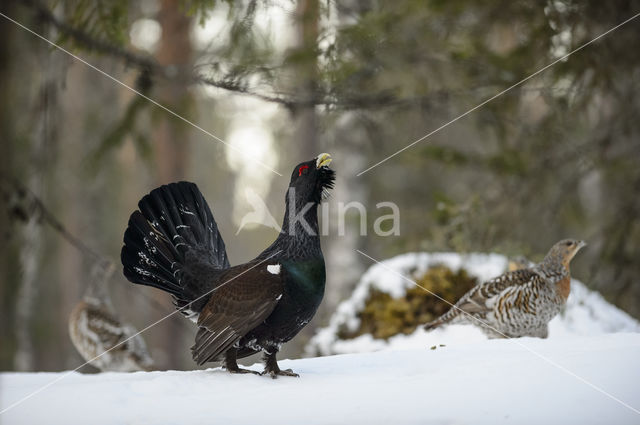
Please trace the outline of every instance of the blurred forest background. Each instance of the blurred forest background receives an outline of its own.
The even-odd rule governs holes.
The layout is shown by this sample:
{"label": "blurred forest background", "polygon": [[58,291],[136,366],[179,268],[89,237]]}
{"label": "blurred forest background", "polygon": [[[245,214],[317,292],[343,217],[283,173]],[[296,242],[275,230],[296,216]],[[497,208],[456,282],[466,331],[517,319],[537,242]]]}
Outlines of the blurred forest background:
{"label": "blurred forest background", "polygon": [[[106,286],[121,317],[140,329],[174,310],[167,294],[128,283],[120,273],[119,254],[125,225],[139,198],[156,186],[180,179],[196,181],[208,200],[225,239],[232,265],[251,259],[272,241],[277,232],[262,225],[237,229],[254,193],[264,198],[277,221],[283,216],[285,191],[292,166],[321,152],[331,152],[338,177],[330,202],[330,235],[322,239],[328,272],[326,299],[314,321],[288,346],[281,357],[298,356],[314,328],[323,323],[369,265],[355,248],[379,259],[409,251],[497,252],[539,259],[555,241],[565,237],[585,238],[590,244],[573,263],[573,275],[634,316],[640,319],[640,48],[640,20],[634,20],[423,141],[358,177],[360,172],[639,12],[640,1],[399,0],[395,1],[273,0],[10,1],[3,1],[0,10],[0,58],[0,172],[2,192],[0,218],[0,370],[56,370],[74,368],[83,363],[70,342],[66,326],[69,313],[109,260],[117,265]],[[159,368],[193,369],[189,350],[196,327],[176,315],[143,334]],[[371,228],[383,201],[396,202],[401,211],[400,236],[376,237]],[[360,201],[368,207],[368,236],[360,236],[357,212],[350,209],[347,235],[337,236],[336,202]],[[200,127],[196,128],[11,22],[12,18]],[[281,178],[253,158],[282,173]]]}

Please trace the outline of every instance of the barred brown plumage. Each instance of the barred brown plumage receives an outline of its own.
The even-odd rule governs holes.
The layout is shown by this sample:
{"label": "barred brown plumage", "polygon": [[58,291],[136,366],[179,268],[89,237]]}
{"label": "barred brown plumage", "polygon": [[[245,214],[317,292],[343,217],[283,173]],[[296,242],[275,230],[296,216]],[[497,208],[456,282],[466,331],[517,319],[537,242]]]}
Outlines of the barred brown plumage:
{"label": "barred brown plumage", "polygon": [[548,323],[564,306],[570,291],[570,275],[569,262],[586,243],[578,240],[567,239],[556,243],[550,250],[541,263],[523,268],[516,268],[502,275],[478,285],[465,294],[452,308],[439,318],[425,325],[425,329],[430,330],[447,323],[469,323],[477,325],[490,337],[511,337],[532,336],[544,338],[548,335]]}
{"label": "barred brown plumage", "polygon": [[131,372],[152,369],[153,361],[147,350],[145,342],[133,327],[120,321],[111,309],[108,304],[97,298],[86,296],[74,307],[69,320],[69,331],[72,342],[82,357],[93,366],[103,371]]}

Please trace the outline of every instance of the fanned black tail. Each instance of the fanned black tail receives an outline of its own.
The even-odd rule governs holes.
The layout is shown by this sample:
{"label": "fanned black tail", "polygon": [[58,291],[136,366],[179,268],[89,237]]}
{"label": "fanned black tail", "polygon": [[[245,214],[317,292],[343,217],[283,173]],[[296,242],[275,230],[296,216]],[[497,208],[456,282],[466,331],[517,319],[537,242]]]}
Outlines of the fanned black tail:
{"label": "fanned black tail", "polygon": [[151,286],[166,291],[174,296],[178,307],[183,307],[198,296],[210,289],[211,280],[202,278],[217,270],[229,268],[229,264],[224,243],[210,209],[195,183],[185,182],[177,182],[157,188],[141,199],[138,205],[139,209],[131,215],[124,236],[124,245],[121,252],[121,257],[125,277],[133,283]]}

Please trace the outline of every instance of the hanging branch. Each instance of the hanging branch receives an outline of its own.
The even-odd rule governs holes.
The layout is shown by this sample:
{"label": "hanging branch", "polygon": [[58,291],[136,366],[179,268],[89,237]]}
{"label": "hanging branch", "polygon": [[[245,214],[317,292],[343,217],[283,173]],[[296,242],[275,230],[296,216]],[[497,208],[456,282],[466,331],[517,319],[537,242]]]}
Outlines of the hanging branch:
{"label": "hanging branch", "polygon": [[38,220],[46,222],[56,231],[69,243],[81,252],[90,257],[96,262],[104,263],[111,261],[104,258],[67,230],[61,222],[54,216],[37,196],[16,179],[0,172],[0,178],[6,181],[14,187],[19,200],[23,200],[28,199],[28,205],[10,205],[10,211],[13,216],[25,221],[34,214],[39,214]]}
{"label": "hanging branch", "polygon": [[[84,255],[90,258],[104,273],[103,278],[106,282],[116,268],[115,262],[107,257],[102,256],[69,231],[33,192],[15,178],[0,171],[0,183],[5,181],[6,185],[0,185],[1,193],[6,202],[10,219],[17,220],[24,222],[28,221],[34,215],[38,223],[44,222],[50,226],[66,241]],[[153,308],[164,314],[166,313],[166,307],[154,299],[143,293],[140,294],[148,301]],[[12,194],[17,195],[17,200],[12,200]],[[182,326],[187,326],[183,320],[179,320]],[[174,315],[171,317],[179,317]]]}

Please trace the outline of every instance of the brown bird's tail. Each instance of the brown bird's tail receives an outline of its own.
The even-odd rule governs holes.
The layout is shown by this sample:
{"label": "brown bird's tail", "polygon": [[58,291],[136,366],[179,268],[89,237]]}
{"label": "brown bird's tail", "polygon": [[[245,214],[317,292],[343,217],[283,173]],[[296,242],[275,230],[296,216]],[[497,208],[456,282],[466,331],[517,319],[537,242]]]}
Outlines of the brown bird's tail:
{"label": "brown bird's tail", "polygon": [[459,309],[453,307],[444,314],[438,318],[424,325],[424,329],[428,331],[432,330],[446,324],[452,323],[456,319],[460,316]]}
{"label": "brown bird's tail", "polygon": [[428,331],[432,330],[440,326],[444,323],[440,319],[436,319],[424,325],[424,329]]}

